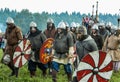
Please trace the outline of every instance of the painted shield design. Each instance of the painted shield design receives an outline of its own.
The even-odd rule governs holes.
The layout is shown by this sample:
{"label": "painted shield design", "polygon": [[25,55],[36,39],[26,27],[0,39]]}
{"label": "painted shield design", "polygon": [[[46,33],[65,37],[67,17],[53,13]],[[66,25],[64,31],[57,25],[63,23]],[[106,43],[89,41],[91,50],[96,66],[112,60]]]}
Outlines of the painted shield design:
{"label": "painted shield design", "polygon": [[31,51],[31,45],[29,40],[28,40],[25,39],[21,41],[16,48],[13,56],[13,62],[15,67],[19,67],[19,68],[23,66],[27,61],[30,57]]}
{"label": "painted shield design", "polygon": [[48,63],[51,59],[49,56],[51,53],[54,40],[55,39],[49,38],[46,40],[45,41],[42,46],[40,50],[40,55],[39,53],[40,61],[40,62],[44,64]]}
{"label": "painted shield design", "polygon": [[95,51],[93,52],[92,52],[88,54],[83,58],[79,64],[77,74],[77,78],[79,82],[108,82],[111,77],[113,70],[113,63],[110,55],[105,52],[101,51]]}

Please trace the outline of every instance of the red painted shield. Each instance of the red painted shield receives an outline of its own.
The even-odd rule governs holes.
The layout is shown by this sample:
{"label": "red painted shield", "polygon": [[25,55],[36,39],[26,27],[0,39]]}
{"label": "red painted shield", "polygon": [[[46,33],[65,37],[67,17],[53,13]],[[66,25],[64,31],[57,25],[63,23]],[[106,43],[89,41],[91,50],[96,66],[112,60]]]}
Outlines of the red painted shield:
{"label": "red painted shield", "polygon": [[31,51],[31,45],[29,40],[28,40],[25,39],[21,41],[16,48],[13,56],[13,62],[15,67],[19,67],[19,68],[23,66],[27,61],[30,57]]}
{"label": "red painted shield", "polygon": [[41,58],[39,58],[41,63],[45,64],[49,62],[51,59],[49,56],[51,54],[53,43],[54,40],[52,38],[48,38],[43,44],[40,50],[40,52],[39,57]]}
{"label": "red painted shield", "polygon": [[86,55],[81,61],[78,67],[77,76],[78,81],[81,82],[108,82],[111,77],[113,69],[113,63],[110,55],[105,53],[106,52],[99,51],[96,51],[92,52]]}

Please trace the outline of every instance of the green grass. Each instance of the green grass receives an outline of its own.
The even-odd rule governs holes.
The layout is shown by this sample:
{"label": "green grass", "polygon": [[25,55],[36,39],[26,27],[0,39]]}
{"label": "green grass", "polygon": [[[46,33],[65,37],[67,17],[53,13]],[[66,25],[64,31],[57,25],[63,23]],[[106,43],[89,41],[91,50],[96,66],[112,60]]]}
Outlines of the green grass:
{"label": "green grass", "polygon": [[[45,79],[42,75],[42,73],[40,69],[37,69],[36,73],[36,77],[30,78],[30,75],[28,70],[27,63],[22,67],[19,69],[19,75],[17,79],[15,76],[9,77],[9,76],[11,72],[11,70],[5,65],[1,63],[0,64],[0,82],[52,82],[51,74],[50,76],[49,73]],[[60,70],[61,72],[58,73],[58,77],[57,78],[58,82],[67,82],[67,78],[66,80],[67,77],[63,69],[63,67],[61,67]],[[3,54],[1,48],[0,51],[0,59],[1,59]]]}
{"label": "green grass", "polygon": [[[52,82],[52,79],[50,75],[46,75],[48,76],[45,78],[41,75],[41,70],[37,69],[36,73],[36,77],[32,78],[30,78],[29,72],[27,68],[27,64],[23,66],[23,67],[19,69],[19,75],[17,79],[15,76],[11,77],[8,77],[11,72],[11,70],[5,65],[1,63],[0,64],[0,82]],[[58,74],[57,78],[58,82],[67,82],[67,77],[63,69],[63,66],[62,68],[61,66],[60,71]],[[117,73],[113,73],[111,78],[109,82],[120,82],[120,71]],[[0,51],[0,60],[3,54],[1,48]]]}

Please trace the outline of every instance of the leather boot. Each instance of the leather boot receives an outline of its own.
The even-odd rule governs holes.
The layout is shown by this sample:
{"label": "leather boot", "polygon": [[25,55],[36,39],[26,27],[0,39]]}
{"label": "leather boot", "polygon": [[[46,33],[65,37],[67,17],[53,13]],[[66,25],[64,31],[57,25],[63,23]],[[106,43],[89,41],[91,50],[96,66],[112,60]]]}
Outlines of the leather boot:
{"label": "leather boot", "polygon": [[68,82],[72,82],[72,74],[71,73],[67,73],[68,81]]}
{"label": "leather boot", "polygon": [[78,82],[77,79],[77,77],[73,77],[73,81],[71,82]]}
{"label": "leather boot", "polygon": [[52,75],[52,63],[50,62],[48,62],[49,74],[50,75]]}
{"label": "leather boot", "polygon": [[15,76],[18,77],[19,68],[15,68],[17,67],[13,68],[15,69]]}
{"label": "leather boot", "polygon": [[53,82],[57,82],[57,71],[53,69],[52,72],[52,78]]}
{"label": "leather boot", "polygon": [[43,77],[46,77],[47,73],[46,70],[43,70],[42,73]]}
{"label": "leather boot", "polygon": [[13,67],[10,63],[7,65],[11,70],[12,71],[11,74],[8,76],[10,77],[15,75],[14,65]]}
{"label": "leather boot", "polygon": [[30,71],[30,75],[31,79],[33,77],[35,77],[35,71]]}

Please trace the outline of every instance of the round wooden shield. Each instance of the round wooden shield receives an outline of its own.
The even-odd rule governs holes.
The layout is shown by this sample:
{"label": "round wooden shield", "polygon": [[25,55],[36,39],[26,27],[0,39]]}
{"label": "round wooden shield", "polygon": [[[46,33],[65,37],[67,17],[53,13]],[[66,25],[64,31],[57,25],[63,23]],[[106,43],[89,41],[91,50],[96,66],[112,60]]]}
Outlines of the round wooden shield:
{"label": "round wooden shield", "polygon": [[49,38],[46,40],[45,41],[42,46],[40,50],[40,52],[39,57],[41,58],[39,58],[41,63],[46,64],[52,59],[48,56],[50,55],[52,50],[53,42],[54,41],[53,38]]}
{"label": "round wooden shield", "polygon": [[88,54],[83,58],[79,64],[77,74],[77,78],[78,82],[108,82],[111,77],[113,69],[113,63],[110,55],[105,53],[106,52],[100,51],[96,51],[92,52]]}
{"label": "round wooden shield", "polygon": [[19,68],[23,66],[27,61],[30,57],[31,51],[31,45],[29,40],[28,40],[25,39],[21,41],[16,48],[13,56],[13,62],[15,67],[19,67]]}

